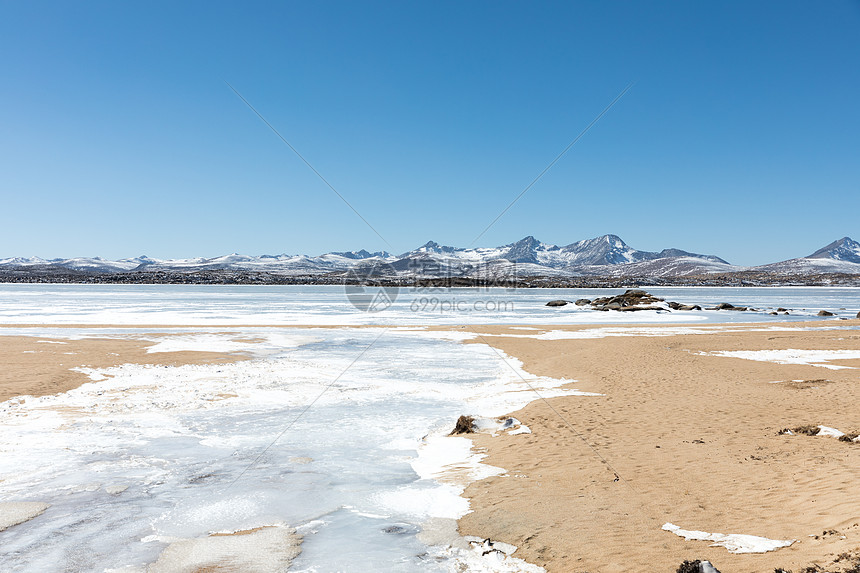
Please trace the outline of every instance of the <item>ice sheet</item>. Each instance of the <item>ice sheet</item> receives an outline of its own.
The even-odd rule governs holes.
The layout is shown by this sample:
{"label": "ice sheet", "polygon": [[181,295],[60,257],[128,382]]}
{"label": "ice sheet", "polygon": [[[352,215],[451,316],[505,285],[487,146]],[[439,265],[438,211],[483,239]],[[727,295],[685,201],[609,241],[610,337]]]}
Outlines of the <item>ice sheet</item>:
{"label": "ice sheet", "polygon": [[[351,304],[343,286],[116,285],[0,285],[0,324],[174,325],[340,325],[373,324],[396,325],[451,324],[611,324],[735,322],[763,321],[779,323],[814,318],[820,309],[830,309],[844,318],[853,318],[860,309],[860,289],[815,287],[780,288],[694,287],[644,287],[650,292],[667,300],[711,306],[721,302],[758,308],[761,312],[713,311],[633,312],[602,312],[576,306],[546,307],[545,302],[556,299],[572,300],[620,294],[625,289],[400,288],[393,306],[381,312],[363,312]],[[779,306],[790,308],[791,315],[770,316],[767,312]]]}
{"label": "ice sheet", "polygon": [[[464,345],[420,331],[389,331],[361,355],[380,333],[378,329],[283,330],[248,329],[240,336],[270,349],[240,363],[167,367],[130,365],[86,371],[98,380],[56,396],[22,397],[0,403],[0,495],[4,499],[30,499],[51,504],[44,515],[0,533],[0,570],[69,568],[88,570],[139,568],[156,561],[172,540],[206,539],[212,532],[288,524],[304,532],[303,552],[294,563],[295,570],[343,570],[444,571],[455,563],[468,563],[472,570],[501,571],[530,570],[510,557],[477,554],[468,549],[434,548],[445,560],[428,562],[418,557],[429,550],[414,536],[427,518],[461,516],[469,507],[460,494],[468,481],[503,471],[480,463],[482,456],[470,450],[468,440],[444,436],[461,413],[492,417],[520,408],[540,395],[584,395],[566,386],[572,381],[528,376],[519,363],[482,344]],[[402,568],[389,569],[391,562],[402,562]]]}

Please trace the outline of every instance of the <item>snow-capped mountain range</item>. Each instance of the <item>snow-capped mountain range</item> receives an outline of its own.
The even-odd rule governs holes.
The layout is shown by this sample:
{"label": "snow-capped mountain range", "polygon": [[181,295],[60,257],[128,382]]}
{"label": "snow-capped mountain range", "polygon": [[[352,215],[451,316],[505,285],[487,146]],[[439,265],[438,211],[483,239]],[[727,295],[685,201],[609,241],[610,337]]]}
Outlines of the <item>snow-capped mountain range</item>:
{"label": "snow-capped mountain range", "polygon": [[365,250],[329,253],[317,256],[283,254],[254,256],[234,254],[211,258],[158,260],[144,256],[113,261],[97,257],[68,259],[14,258],[0,259],[0,270],[36,271],[67,270],[94,273],[155,272],[161,271],[182,272],[223,270],[267,272],[286,275],[313,275],[345,273],[384,262],[399,275],[420,277],[425,276],[501,277],[508,276],[611,276],[662,277],[754,271],[793,275],[802,274],[837,273],[860,274],[860,244],[848,237],[837,240],[807,256],[755,267],[734,266],[716,255],[703,255],[672,248],[656,252],[640,251],[631,247],[616,235],[604,235],[561,246],[544,243],[530,236],[514,243],[493,248],[461,248],[441,245],[431,241],[416,249],[396,256],[384,251],[370,252]]}

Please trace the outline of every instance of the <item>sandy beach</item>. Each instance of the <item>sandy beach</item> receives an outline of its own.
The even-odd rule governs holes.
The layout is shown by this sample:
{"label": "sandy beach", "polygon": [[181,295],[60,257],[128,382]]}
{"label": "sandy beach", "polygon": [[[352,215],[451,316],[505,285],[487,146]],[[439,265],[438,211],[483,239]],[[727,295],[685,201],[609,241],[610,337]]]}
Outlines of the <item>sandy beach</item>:
{"label": "sandy beach", "polygon": [[[466,490],[474,511],[460,520],[461,533],[498,539],[519,546],[516,556],[555,572],[674,571],[683,560],[707,559],[723,572],[771,572],[777,567],[796,570],[813,563],[828,565],[841,554],[860,548],[860,491],[857,487],[860,445],[822,436],[779,435],[780,429],[819,424],[849,432],[860,432],[858,358],[824,363],[851,368],[833,369],[818,365],[779,364],[710,354],[714,352],[801,349],[828,350],[860,350],[860,333],[855,330],[761,330],[755,324],[738,327],[706,329],[711,333],[662,336],[616,336],[590,339],[546,340],[481,335],[475,342],[487,343],[521,360],[530,374],[569,378],[576,389],[604,394],[599,397],[566,397],[535,401],[513,415],[533,430],[529,435],[474,436],[475,446],[489,455],[484,462],[507,469],[507,474],[477,482]],[[687,530],[755,535],[775,540],[795,540],[792,546],[763,554],[733,554],[706,541],[688,541],[660,528],[668,522]],[[475,326],[476,333],[523,335],[526,331]],[[676,329],[666,326],[652,329],[658,334]],[[846,321],[837,326],[858,325],[858,321]],[[842,571],[838,564],[827,571]]]}
{"label": "sandy beach", "polygon": [[[860,331],[841,327],[860,327],[860,320],[767,325],[514,327],[496,326],[433,327],[438,330],[477,334],[466,343],[487,344],[520,361],[528,374],[569,379],[569,387],[600,395],[541,398],[512,414],[531,429],[531,435],[472,435],[476,451],[488,454],[483,462],[506,469],[506,473],[473,483],[466,491],[473,511],[459,520],[460,533],[517,545],[515,556],[555,572],[674,571],[683,560],[708,559],[722,572],[772,572],[777,566],[796,571],[813,563],[828,565],[842,553],[856,553],[860,544],[860,488],[856,487],[860,457],[860,444],[823,436],[779,434],[781,429],[821,425],[847,433],[860,432],[858,369],[860,365]],[[0,400],[23,394],[43,395],[66,391],[90,380],[72,368],[105,367],[126,363],[168,365],[221,363],[247,359],[242,353],[188,351],[148,353],[155,339],[173,334],[133,335],[116,338],[48,338],[33,336],[2,336]],[[735,554],[708,541],[687,540],[662,528],[667,524],[710,533],[755,535],[792,544],[767,553]],[[812,364],[779,364],[772,361],[791,349],[821,352],[795,355]],[[9,521],[9,525],[40,514],[37,507],[31,513]],[[721,355],[717,353],[773,351],[769,354]],[[846,357],[829,351],[855,351],[856,357]]]}
{"label": "sandy beach", "polygon": [[77,339],[28,336],[6,336],[0,331],[0,402],[21,395],[43,396],[67,391],[91,380],[87,375],[74,369],[79,368],[105,368],[122,364],[143,364],[169,366],[232,362],[246,359],[245,355],[238,353],[187,351],[148,353],[147,349],[157,344],[151,340],[137,340],[133,338],[89,338]]}

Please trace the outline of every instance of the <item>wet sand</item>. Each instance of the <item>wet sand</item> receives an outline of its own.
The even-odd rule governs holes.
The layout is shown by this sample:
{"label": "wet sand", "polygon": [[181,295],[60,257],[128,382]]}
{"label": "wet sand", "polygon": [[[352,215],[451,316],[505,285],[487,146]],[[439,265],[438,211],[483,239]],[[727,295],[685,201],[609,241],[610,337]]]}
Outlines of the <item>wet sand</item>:
{"label": "wet sand", "polygon": [[[505,468],[508,474],[474,483],[466,491],[474,510],[460,520],[460,532],[504,541],[519,546],[516,556],[555,572],[674,571],[683,560],[708,559],[724,573],[773,571],[776,566],[797,570],[812,563],[829,564],[837,555],[860,548],[860,445],[822,436],[778,435],[779,429],[809,424],[830,426],[846,432],[860,432],[860,359],[830,362],[853,369],[832,370],[820,366],[777,364],[698,353],[731,350],[827,349],[860,350],[860,330],[756,331],[756,325],[729,325],[740,332],[722,332],[708,324],[709,334],[558,340],[488,336],[476,338],[521,360],[527,373],[577,380],[570,387],[603,394],[599,397],[566,397],[535,401],[513,415],[532,429],[532,435],[474,435],[475,446],[488,452],[486,463]],[[668,521],[686,530],[757,535],[777,540],[798,540],[792,546],[763,554],[733,554],[706,541],[688,541],[660,528]],[[475,332],[491,334],[529,334],[520,328],[474,327]],[[823,327],[858,325],[860,321],[842,321],[822,323]],[[817,325],[793,323],[792,328]]]}

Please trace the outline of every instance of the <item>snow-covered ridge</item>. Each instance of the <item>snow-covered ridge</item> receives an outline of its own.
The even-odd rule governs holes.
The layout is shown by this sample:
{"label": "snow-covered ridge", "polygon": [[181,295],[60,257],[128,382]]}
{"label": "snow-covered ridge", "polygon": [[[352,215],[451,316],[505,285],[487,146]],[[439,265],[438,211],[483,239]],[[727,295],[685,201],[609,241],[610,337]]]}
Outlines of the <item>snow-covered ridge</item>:
{"label": "snow-covered ridge", "polygon": [[161,260],[143,256],[112,261],[99,258],[52,259],[13,257],[0,260],[0,270],[22,269],[33,272],[66,270],[96,273],[149,272],[165,271],[182,272],[222,270],[267,272],[284,275],[316,275],[347,272],[352,269],[383,263],[390,265],[398,275],[421,277],[456,276],[492,279],[513,276],[639,276],[664,277],[747,271],[787,274],[845,273],[860,274],[860,244],[847,237],[835,241],[809,256],[755,267],[738,267],[715,255],[697,254],[674,248],[657,251],[641,251],[629,246],[619,236],[609,234],[561,246],[545,243],[530,235],[516,242],[496,247],[465,248],[441,245],[431,241],[414,250],[395,256],[385,251],[371,252],[364,250],[328,253],[316,256],[286,254],[251,256],[234,253],[217,257]]}

